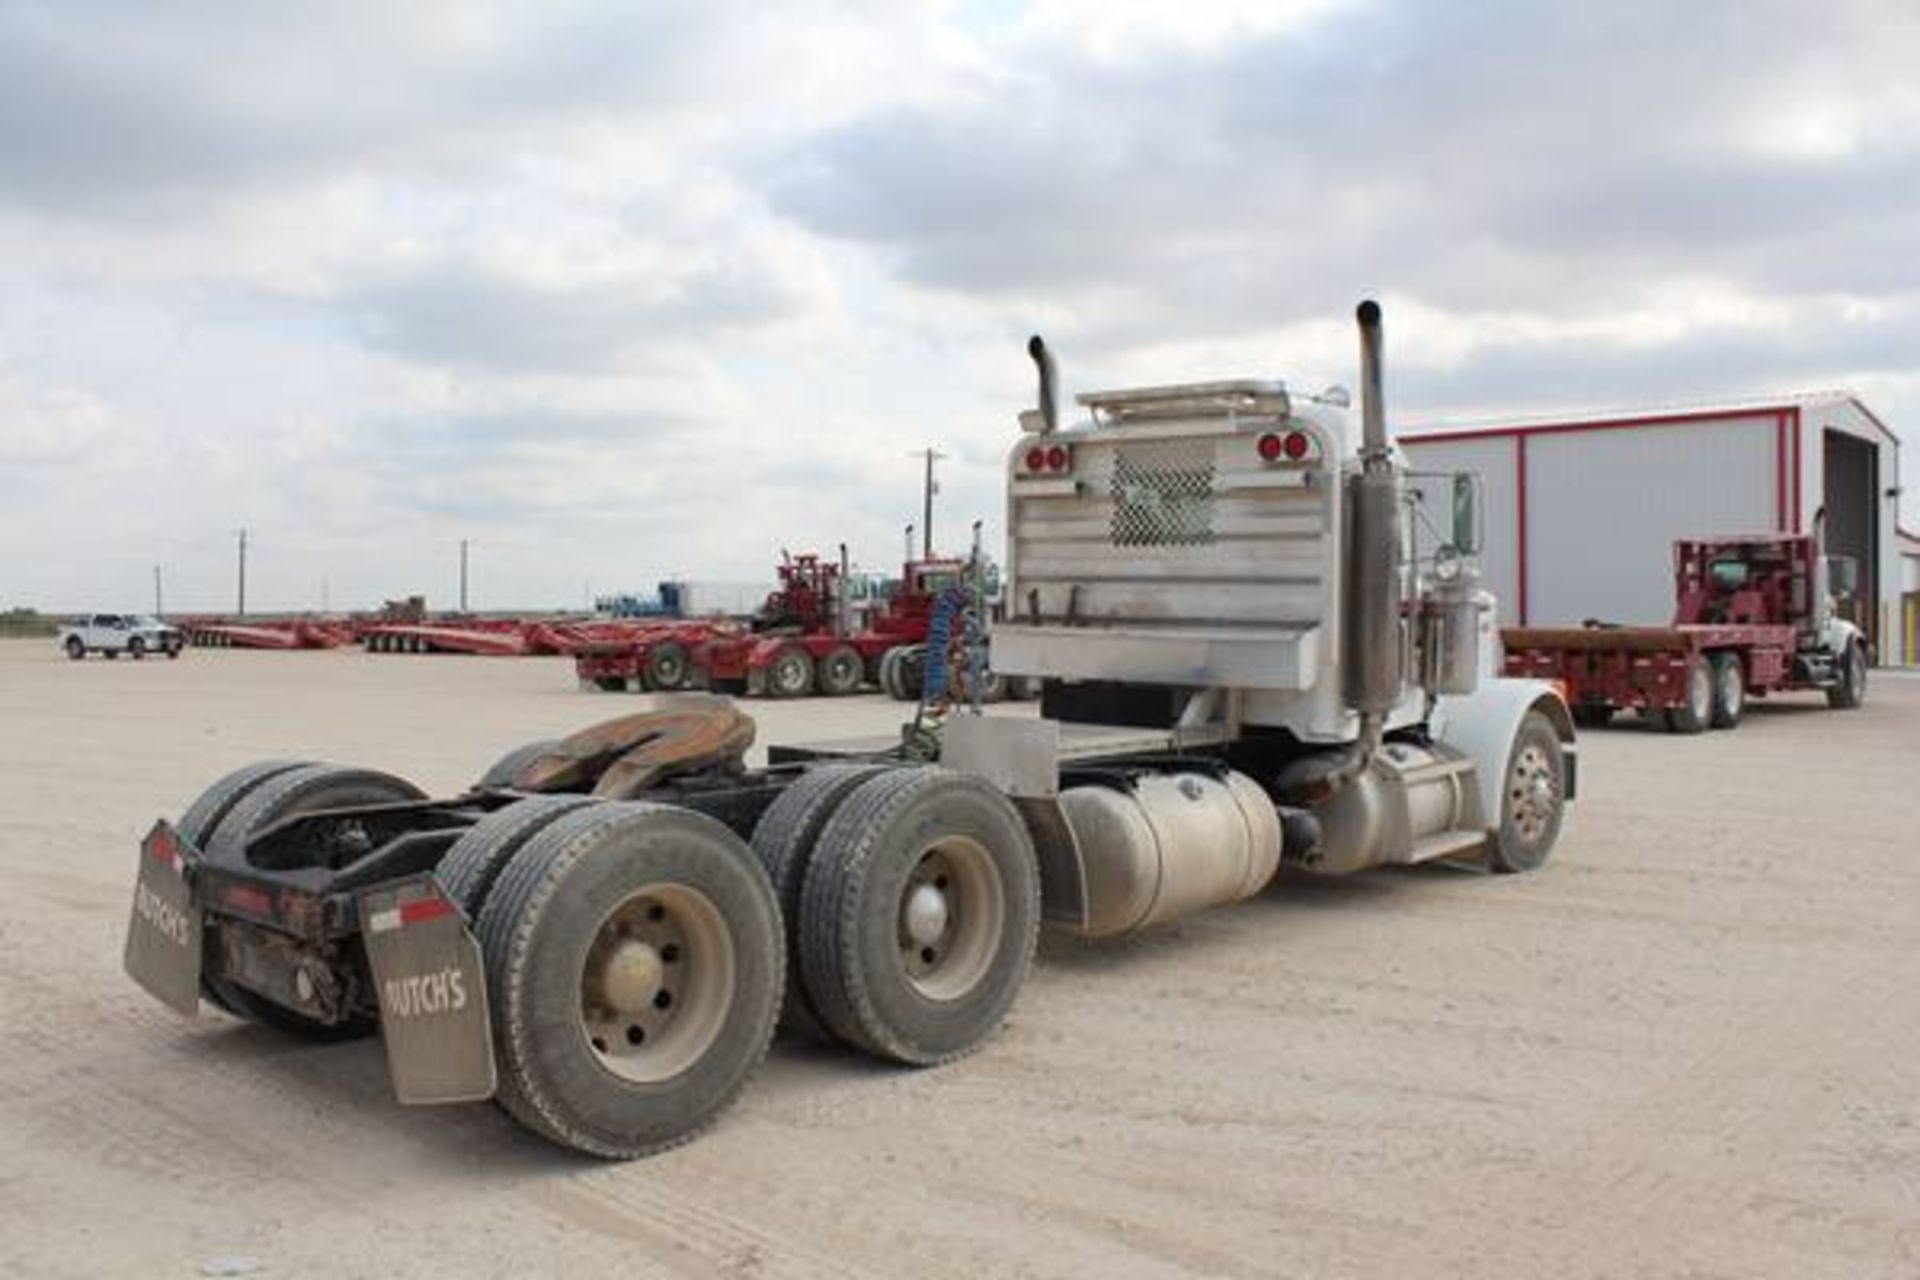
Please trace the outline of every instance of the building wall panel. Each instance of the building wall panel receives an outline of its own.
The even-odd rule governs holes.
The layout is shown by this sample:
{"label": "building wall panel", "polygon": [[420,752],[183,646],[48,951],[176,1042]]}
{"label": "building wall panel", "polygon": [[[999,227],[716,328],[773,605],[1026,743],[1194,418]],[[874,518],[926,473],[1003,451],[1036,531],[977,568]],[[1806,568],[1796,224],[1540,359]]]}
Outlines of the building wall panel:
{"label": "building wall panel", "polygon": [[1590,618],[1627,623],[1662,623],[1672,613],[1672,542],[1688,536],[1766,532],[1779,527],[1778,417],[1768,412],[1751,418],[1537,434],[1526,438],[1528,622],[1541,625],[1574,624]]}

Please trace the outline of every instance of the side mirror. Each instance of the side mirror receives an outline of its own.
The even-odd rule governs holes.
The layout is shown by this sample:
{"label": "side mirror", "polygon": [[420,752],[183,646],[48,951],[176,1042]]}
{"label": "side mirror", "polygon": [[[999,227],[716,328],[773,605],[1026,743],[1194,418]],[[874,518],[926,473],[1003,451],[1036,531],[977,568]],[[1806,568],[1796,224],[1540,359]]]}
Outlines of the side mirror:
{"label": "side mirror", "polygon": [[1463,472],[1453,475],[1452,492],[1452,547],[1459,554],[1465,556],[1477,555],[1482,549],[1478,509],[1478,476]]}
{"label": "side mirror", "polygon": [[1852,557],[1835,556],[1827,558],[1828,582],[1829,595],[1851,597],[1858,593],[1858,564]]}

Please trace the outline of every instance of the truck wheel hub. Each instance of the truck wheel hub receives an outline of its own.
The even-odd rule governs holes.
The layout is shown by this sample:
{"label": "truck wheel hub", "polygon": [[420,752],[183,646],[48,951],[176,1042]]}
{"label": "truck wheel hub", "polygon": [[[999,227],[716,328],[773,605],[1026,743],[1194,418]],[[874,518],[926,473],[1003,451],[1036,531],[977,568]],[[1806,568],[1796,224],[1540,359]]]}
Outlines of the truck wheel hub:
{"label": "truck wheel hub", "polygon": [[606,916],[591,942],[580,977],[579,1025],[599,1064],[616,1076],[634,1083],[659,1083],[691,1067],[717,1038],[735,998],[736,971],[733,938],[720,909],[702,891],[685,884],[659,883],[635,891]]}
{"label": "truck wheel hub", "polygon": [[949,909],[945,893],[930,883],[922,883],[909,894],[904,904],[903,924],[909,939],[924,947],[937,943],[946,931],[949,919]]}
{"label": "truck wheel hub", "polygon": [[1549,825],[1558,805],[1558,797],[1552,772],[1543,753],[1536,746],[1528,745],[1515,763],[1510,791],[1513,808],[1512,818],[1522,837],[1528,840],[1537,839]]}
{"label": "truck wheel hub", "polygon": [[923,851],[907,880],[900,903],[898,935],[901,963],[908,981],[922,997],[934,1000],[958,1000],[974,990],[987,975],[997,953],[1005,922],[1004,890],[991,854],[977,840],[955,834],[937,841]]}
{"label": "truck wheel hub", "polygon": [[664,963],[658,951],[646,942],[629,940],[618,945],[609,956],[602,977],[602,987],[608,1003],[615,1011],[631,1014],[649,1010],[663,983]]}

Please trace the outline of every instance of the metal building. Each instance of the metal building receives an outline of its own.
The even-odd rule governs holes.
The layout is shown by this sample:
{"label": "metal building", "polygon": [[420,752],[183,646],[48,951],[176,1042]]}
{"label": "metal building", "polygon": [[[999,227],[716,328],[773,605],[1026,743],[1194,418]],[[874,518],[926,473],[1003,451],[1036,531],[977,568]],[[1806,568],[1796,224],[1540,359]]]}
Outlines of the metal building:
{"label": "metal building", "polygon": [[1533,625],[1576,624],[1591,618],[1627,623],[1666,623],[1672,611],[1672,542],[1684,536],[1810,530],[1817,512],[1825,509],[1827,551],[1852,556],[1859,564],[1859,589],[1852,613],[1882,664],[1910,661],[1903,615],[1904,568],[1899,539],[1899,438],[1853,394],[1826,392],[1682,410],[1627,414],[1599,414],[1463,428],[1404,429],[1398,439],[1415,467],[1433,471],[1474,470],[1484,478],[1487,584],[1501,599],[1502,621]]}

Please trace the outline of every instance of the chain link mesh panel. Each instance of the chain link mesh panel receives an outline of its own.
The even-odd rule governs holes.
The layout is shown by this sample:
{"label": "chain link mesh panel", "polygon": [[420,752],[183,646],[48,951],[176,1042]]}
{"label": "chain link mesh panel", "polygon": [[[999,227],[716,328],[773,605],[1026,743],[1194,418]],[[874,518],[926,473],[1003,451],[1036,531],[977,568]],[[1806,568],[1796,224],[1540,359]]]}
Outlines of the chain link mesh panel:
{"label": "chain link mesh panel", "polygon": [[1113,502],[1110,536],[1112,546],[1130,548],[1196,546],[1213,542],[1215,464],[1211,439],[1139,442],[1116,452],[1110,477],[1110,491]]}

